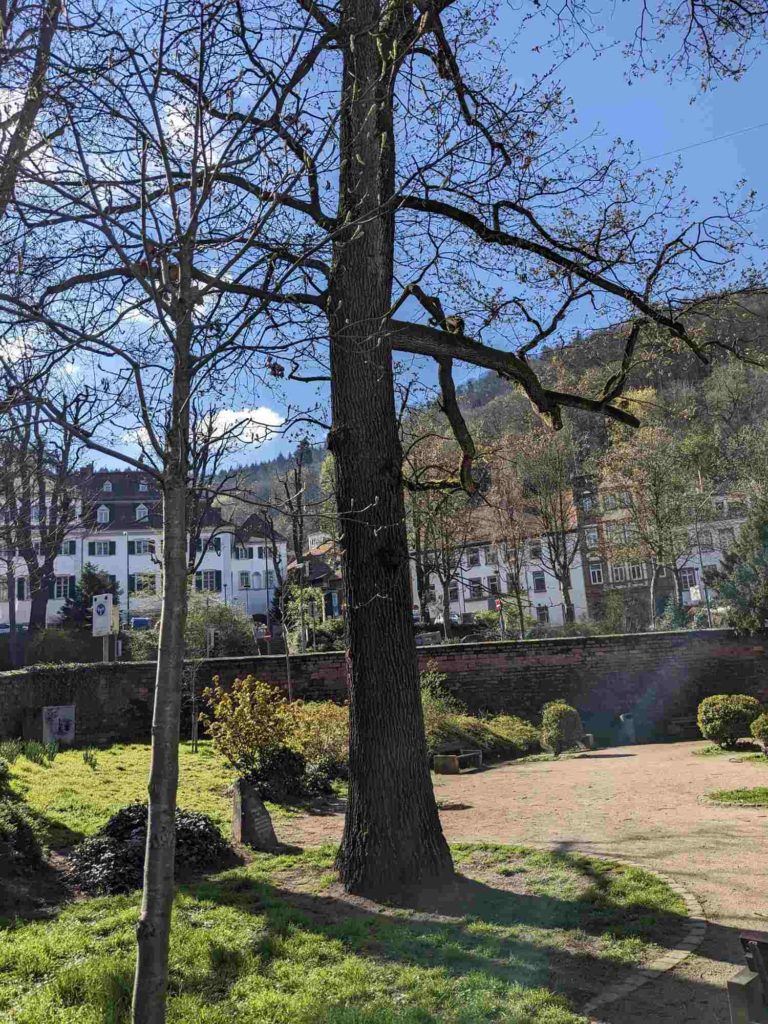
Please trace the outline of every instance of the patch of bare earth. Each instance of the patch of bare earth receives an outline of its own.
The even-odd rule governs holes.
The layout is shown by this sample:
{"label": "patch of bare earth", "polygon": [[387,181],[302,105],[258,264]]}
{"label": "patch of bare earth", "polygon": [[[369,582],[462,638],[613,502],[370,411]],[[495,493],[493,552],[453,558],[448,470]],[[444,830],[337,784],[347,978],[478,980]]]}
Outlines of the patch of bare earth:
{"label": "patch of bare earth", "polygon": [[[706,744],[688,742],[614,748],[577,759],[504,765],[470,775],[437,777],[435,785],[443,827],[449,841],[489,841],[579,852],[622,860],[667,873],[699,897],[710,925],[703,946],[678,967],[600,1012],[606,1024],[730,1024],[725,983],[743,963],[738,935],[744,929],[768,931],[768,810],[715,806],[705,800],[708,791],[768,784],[768,768],[758,762],[737,762],[725,757],[695,757],[692,752]],[[343,808],[325,816],[303,815],[279,826],[280,839],[303,846],[339,841],[343,824]]]}

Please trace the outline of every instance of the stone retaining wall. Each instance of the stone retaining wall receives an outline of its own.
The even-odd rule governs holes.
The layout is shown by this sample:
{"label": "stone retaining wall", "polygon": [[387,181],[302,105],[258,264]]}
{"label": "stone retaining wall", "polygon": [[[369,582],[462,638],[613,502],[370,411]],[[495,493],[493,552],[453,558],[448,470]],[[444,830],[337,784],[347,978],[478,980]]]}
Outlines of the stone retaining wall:
{"label": "stone retaining wall", "polygon": [[[638,738],[649,739],[667,735],[672,719],[693,715],[701,698],[712,693],[744,692],[768,702],[768,649],[762,638],[741,638],[726,630],[696,631],[440,646],[419,649],[421,668],[433,661],[447,676],[446,686],[472,711],[505,712],[536,720],[544,703],[560,697],[579,708],[587,726],[603,743],[619,740],[618,714],[634,713]],[[34,667],[0,675],[0,739],[20,735],[24,709],[57,704],[75,704],[78,743],[101,743],[149,738],[155,666],[151,662]],[[294,655],[290,661],[294,695],[306,699],[345,700],[346,686],[343,656],[337,653]],[[284,688],[288,687],[284,656],[252,658],[224,658],[196,664],[197,689],[201,689],[217,674],[226,682],[248,672]]]}

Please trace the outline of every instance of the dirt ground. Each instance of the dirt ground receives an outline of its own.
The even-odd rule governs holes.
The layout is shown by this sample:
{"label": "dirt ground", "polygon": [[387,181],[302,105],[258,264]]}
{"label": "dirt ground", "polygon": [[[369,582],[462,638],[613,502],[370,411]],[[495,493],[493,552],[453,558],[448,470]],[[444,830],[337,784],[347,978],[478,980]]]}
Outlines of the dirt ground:
{"label": "dirt ground", "polygon": [[[505,765],[458,777],[437,776],[436,787],[444,830],[450,841],[484,840],[577,851],[631,861],[667,873],[699,897],[709,923],[706,939],[697,952],[677,968],[600,1013],[606,1024],[637,1024],[654,1021],[687,1024],[726,1024],[730,1021],[725,984],[743,962],[737,935],[744,929],[768,930],[768,809],[713,806],[704,800],[705,793],[716,790],[768,784],[768,767],[754,762],[737,763],[727,757],[695,757],[692,752],[704,743],[675,743],[613,748],[575,759]],[[342,809],[325,814],[307,815],[277,823],[280,840],[306,846],[340,839],[344,815]]]}

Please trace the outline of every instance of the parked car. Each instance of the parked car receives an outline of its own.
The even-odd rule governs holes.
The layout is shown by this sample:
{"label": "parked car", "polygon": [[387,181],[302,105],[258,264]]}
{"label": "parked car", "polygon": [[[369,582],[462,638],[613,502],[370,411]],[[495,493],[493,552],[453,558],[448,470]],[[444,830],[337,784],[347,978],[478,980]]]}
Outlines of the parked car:
{"label": "parked car", "polygon": [[[6,623],[0,623],[0,635],[10,635],[11,629],[10,624]],[[25,624],[16,624],[16,633],[23,633],[28,631],[28,626]]]}

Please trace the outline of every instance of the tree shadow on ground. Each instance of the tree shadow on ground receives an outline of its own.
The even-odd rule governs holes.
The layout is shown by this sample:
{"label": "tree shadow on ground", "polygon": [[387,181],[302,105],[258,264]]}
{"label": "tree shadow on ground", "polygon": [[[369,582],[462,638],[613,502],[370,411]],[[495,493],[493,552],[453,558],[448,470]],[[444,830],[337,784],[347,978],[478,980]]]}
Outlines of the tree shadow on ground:
{"label": "tree shadow on ground", "polygon": [[477,972],[499,982],[531,988],[546,988],[565,996],[576,1011],[606,986],[633,976],[643,965],[629,966],[607,956],[605,946],[641,935],[663,947],[673,948],[686,934],[690,920],[684,915],[660,911],[641,902],[617,908],[607,905],[605,897],[609,881],[586,862],[578,862],[588,894],[578,901],[511,890],[459,875],[454,883],[429,893],[412,894],[403,907],[382,906],[345,894],[335,885],[326,892],[310,892],[242,876],[218,878],[194,887],[194,895],[200,900],[228,906],[263,918],[266,948],[279,948],[282,939],[295,928],[339,940],[348,953],[418,967],[440,968],[450,974],[462,976]]}

